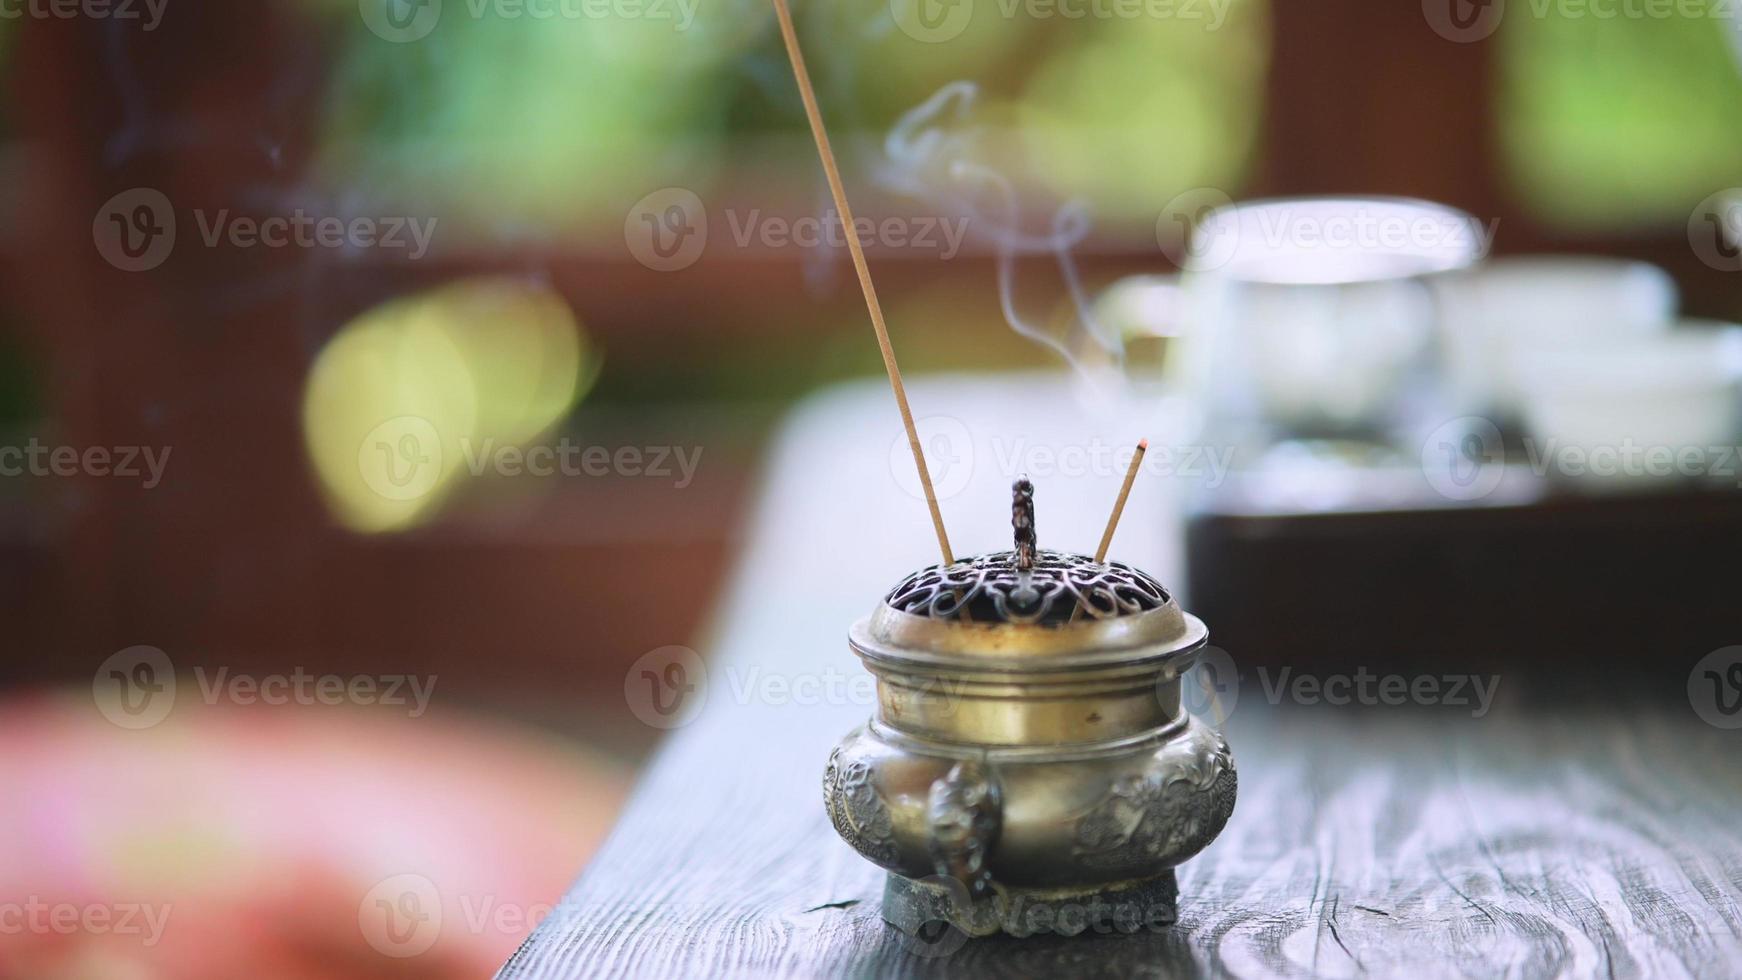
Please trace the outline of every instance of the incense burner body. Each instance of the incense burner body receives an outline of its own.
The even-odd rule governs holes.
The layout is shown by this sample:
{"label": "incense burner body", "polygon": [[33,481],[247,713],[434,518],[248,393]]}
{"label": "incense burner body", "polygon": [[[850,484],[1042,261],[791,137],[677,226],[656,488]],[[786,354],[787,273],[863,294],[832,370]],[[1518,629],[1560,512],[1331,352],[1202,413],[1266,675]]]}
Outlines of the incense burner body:
{"label": "incense burner body", "polygon": [[1207,630],[1151,578],[1126,566],[1044,551],[1034,569],[1020,573],[1007,553],[917,572],[895,589],[870,617],[852,626],[849,643],[877,679],[877,713],[836,747],[825,775],[825,804],[836,829],[859,853],[889,871],[884,916],[911,933],[929,921],[948,921],[970,935],[1078,932],[1108,924],[1123,931],[1173,922],[1177,892],[1172,869],[1207,846],[1225,825],[1234,805],[1237,775],[1223,736],[1181,709],[1181,678],[1207,641]]}

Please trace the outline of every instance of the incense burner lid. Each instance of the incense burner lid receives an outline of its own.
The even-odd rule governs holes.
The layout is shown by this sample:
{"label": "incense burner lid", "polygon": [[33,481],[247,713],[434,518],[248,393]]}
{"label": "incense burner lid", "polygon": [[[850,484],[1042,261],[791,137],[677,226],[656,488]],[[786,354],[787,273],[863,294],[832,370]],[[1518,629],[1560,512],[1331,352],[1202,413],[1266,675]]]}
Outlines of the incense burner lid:
{"label": "incense burner lid", "polygon": [[849,636],[853,650],[876,666],[1002,665],[1010,669],[1088,668],[1099,664],[1146,664],[1158,660],[1177,660],[1176,669],[1183,671],[1208,638],[1203,622],[1184,612],[1162,583],[1140,570],[1118,562],[1099,563],[1085,555],[1036,550],[1031,568],[1019,569],[1016,552],[993,553],[915,571],[894,587],[868,618],[855,625]]}
{"label": "incense burner lid", "polygon": [[1016,550],[985,554],[947,565],[933,565],[912,573],[885,596],[884,604],[900,611],[940,620],[1059,626],[1069,624],[1073,618],[1103,620],[1135,615],[1169,606],[1173,599],[1161,583],[1146,573],[1120,562],[1098,562],[1085,555],[1038,549],[1030,568],[1022,568]]}

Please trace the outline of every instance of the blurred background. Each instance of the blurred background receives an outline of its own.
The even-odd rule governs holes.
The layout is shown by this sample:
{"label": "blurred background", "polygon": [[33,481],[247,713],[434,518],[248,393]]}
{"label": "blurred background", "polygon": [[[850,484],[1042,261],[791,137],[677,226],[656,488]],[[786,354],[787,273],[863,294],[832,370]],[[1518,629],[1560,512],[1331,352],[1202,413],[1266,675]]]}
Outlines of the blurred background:
{"label": "blurred background", "polygon": [[[61,977],[475,975],[496,968],[584,865],[660,734],[624,693],[632,665],[661,647],[705,647],[708,614],[730,574],[771,433],[805,395],[882,370],[827,194],[768,4],[759,0],[447,0],[133,0],[8,6],[0,24],[7,97],[0,115],[0,685],[0,840],[0,975]],[[1496,5],[1196,0],[1068,17],[1051,5],[805,2],[795,13],[856,210],[876,224],[867,248],[907,373],[1047,371],[1070,377],[1096,405],[1183,398],[1183,441],[1233,451],[1231,476],[1186,487],[1187,595],[1229,649],[1263,651],[1278,634],[1351,664],[1405,648],[1427,664],[1481,642],[1510,670],[1676,657],[1727,643],[1738,479],[1737,349],[1742,90],[1735,25],[1719,4],[1604,18],[1562,5]],[[1492,246],[1401,270],[1348,269],[1305,281],[1205,258],[1205,216],[1230,201],[1335,193],[1426,198],[1467,215]],[[417,959],[358,924],[376,888],[413,868],[442,900],[467,895],[477,917]],[[52,925],[57,910],[115,909],[147,898],[174,911],[161,937]],[[1683,466],[1593,472],[1594,449],[1694,451]],[[1367,279],[1421,283],[1429,303],[1400,314],[1362,289]],[[1279,365],[1254,361],[1271,329],[1310,339]],[[1498,609],[1477,632],[1446,610]]]}

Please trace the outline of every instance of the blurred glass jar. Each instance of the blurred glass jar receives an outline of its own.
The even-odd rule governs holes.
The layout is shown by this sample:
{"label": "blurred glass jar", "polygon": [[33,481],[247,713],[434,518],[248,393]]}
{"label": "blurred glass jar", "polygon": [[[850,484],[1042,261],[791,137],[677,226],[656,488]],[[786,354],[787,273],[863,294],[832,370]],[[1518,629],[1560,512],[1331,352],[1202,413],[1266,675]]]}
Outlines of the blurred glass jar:
{"label": "blurred glass jar", "polygon": [[1298,438],[1354,439],[1394,444],[1438,407],[1440,388],[1435,359],[1440,300],[1436,283],[1448,274],[1469,268],[1485,254],[1489,242],[1480,223],[1461,211],[1424,201],[1397,198],[1343,197],[1263,200],[1207,210],[1178,257],[1181,275],[1136,277],[1114,287],[1128,332],[1176,338],[1165,357],[1169,378],[1203,408],[1205,426],[1240,441]]}

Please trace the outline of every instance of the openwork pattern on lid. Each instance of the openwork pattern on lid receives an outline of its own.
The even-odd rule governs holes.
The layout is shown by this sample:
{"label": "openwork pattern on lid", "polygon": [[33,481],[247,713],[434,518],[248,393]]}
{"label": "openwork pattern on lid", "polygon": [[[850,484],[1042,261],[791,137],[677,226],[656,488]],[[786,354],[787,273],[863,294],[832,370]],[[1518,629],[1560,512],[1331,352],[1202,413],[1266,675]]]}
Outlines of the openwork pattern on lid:
{"label": "openwork pattern on lid", "polygon": [[1144,572],[1118,562],[1098,563],[1086,556],[1039,549],[1035,554],[1033,569],[1019,569],[1017,551],[982,555],[947,566],[933,565],[909,575],[884,598],[896,610],[937,619],[959,620],[965,607],[968,621],[1055,625],[1067,623],[1080,605],[1079,621],[1110,619],[1160,608],[1171,599],[1162,584]]}

